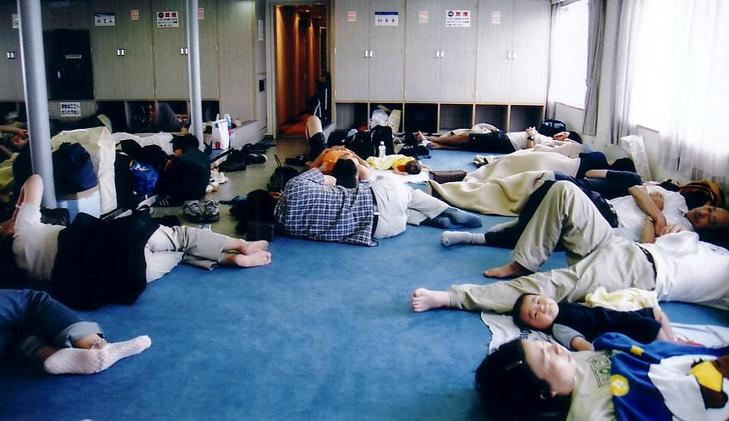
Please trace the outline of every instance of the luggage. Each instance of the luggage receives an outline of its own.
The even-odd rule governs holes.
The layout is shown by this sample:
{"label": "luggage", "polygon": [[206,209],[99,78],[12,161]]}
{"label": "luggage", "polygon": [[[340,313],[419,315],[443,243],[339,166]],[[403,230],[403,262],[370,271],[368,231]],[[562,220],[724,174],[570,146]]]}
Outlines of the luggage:
{"label": "luggage", "polygon": [[369,157],[377,155],[377,149],[374,144],[372,140],[372,132],[357,132],[353,139],[352,137],[345,146],[360,157],[365,160]]}
{"label": "luggage", "polygon": [[65,143],[60,145],[58,149],[52,154],[56,195],[63,196],[74,193],[85,191],[96,186],[98,181],[94,169],[89,153],[79,143]]}
{"label": "luggage", "polygon": [[287,182],[291,179],[299,175],[299,171],[294,168],[287,166],[282,165],[279,157],[275,154],[275,159],[277,164],[276,168],[271,176],[267,187],[269,192],[282,192],[284,189]]}
{"label": "luggage", "polygon": [[382,142],[385,146],[387,155],[394,155],[394,142],[393,131],[390,126],[376,126],[371,129],[372,137],[372,142],[374,147],[377,149]]}

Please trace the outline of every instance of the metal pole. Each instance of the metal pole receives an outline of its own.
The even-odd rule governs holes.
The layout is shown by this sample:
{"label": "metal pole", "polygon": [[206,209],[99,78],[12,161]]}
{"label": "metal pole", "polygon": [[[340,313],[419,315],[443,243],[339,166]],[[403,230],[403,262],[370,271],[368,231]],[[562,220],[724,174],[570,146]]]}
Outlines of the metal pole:
{"label": "metal pole", "polygon": [[202,101],[200,77],[199,33],[198,12],[198,0],[187,0],[187,29],[188,51],[189,79],[190,100],[191,110],[190,120],[193,133],[201,143],[203,140],[203,134]]}
{"label": "metal pole", "polygon": [[33,172],[40,175],[43,179],[45,187],[43,192],[42,203],[45,208],[56,208],[56,202],[50,139],[50,132],[46,78],[40,0],[18,0],[18,10],[20,26],[21,61],[23,69],[24,96],[30,136],[30,148]]}

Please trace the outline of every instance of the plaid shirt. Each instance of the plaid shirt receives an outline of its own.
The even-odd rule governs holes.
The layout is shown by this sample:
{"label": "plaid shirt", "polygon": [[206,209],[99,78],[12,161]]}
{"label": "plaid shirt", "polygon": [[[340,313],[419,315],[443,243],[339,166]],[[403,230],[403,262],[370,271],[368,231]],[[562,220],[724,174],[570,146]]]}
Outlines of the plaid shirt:
{"label": "plaid shirt", "polygon": [[349,189],[339,186],[328,186],[324,184],[324,177],[319,169],[312,169],[288,181],[276,206],[274,213],[278,225],[287,235],[315,240],[341,242],[361,245],[374,246],[378,244],[372,238],[374,208],[372,190],[367,182],[359,183],[358,187]]}

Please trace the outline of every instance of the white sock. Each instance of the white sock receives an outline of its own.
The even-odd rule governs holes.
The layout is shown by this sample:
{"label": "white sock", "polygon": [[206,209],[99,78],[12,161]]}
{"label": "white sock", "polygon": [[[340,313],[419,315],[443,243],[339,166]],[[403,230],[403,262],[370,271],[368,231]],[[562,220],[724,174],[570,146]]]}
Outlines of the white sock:
{"label": "white sock", "polygon": [[441,236],[441,240],[442,246],[447,247],[452,245],[463,244],[470,244],[483,245],[486,243],[485,238],[483,233],[472,233],[460,231],[444,231]]}
{"label": "white sock", "polygon": [[44,367],[45,371],[51,374],[93,374],[105,370],[120,360],[140,353],[151,346],[151,339],[145,335],[127,341],[107,344],[104,348],[96,349],[65,348],[59,350],[46,359],[44,363]]}

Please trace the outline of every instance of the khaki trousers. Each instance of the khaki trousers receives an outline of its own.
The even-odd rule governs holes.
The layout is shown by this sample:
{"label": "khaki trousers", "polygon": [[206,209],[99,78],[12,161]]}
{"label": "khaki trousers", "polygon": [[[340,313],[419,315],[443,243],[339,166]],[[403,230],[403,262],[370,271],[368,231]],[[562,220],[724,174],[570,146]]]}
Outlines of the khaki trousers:
{"label": "khaki trousers", "polygon": [[451,307],[469,310],[490,310],[500,312],[510,311],[517,298],[524,293],[533,293],[548,296],[559,302],[565,300],[572,302],[583,300],[586,294],[601,286],[610,291],[632,287],[651,290],[655,287],[655,276],[653,267],[637,244],[613,234],[612,229],[580,189],[568,182],[557,182],[547,194],[523,233],[514,250],[514,260],[529,270],[536,270],[548,259],[561,236],[568,253],[569,267],[545,272],[540,272],[507,281],[501,281],[486,285],[463,284],[450,286],[449,293]]}

